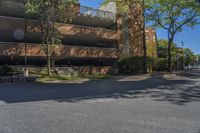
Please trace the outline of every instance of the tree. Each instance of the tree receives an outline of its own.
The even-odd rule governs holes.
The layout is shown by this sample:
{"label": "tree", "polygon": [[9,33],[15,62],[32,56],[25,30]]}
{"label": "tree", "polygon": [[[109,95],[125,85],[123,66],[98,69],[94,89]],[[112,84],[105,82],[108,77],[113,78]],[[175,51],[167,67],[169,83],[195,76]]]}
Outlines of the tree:
{"label": "tree", "polygon": [[198,54],[197,56],[196,54],[197,64],[200,65],[200,54]]}
{"label": "tree", "polygon": [[200,7],[200,0],[196,0],[196,2],[194,6],[196,6]]}
{"label": "tree", "polygon": [[77,9],[76,7],[78,3],[78,0],[26,0],[25,3],[25,11],[28,17],[30,17],[36,19],[38,24],[40,28],[39,29],[42,35],[42,41],[43,49],[46,55],[48,72],[48,75],[51,75],[51,58],[54,46],[58,44],[61,44],[60,35],[59,31],[57,30],[58,24],[57,22],[66,22],[71,21],[73,17],[77,14]]}
{"label": "tree", "polygon": [[[168,52],[167,53],[168,45],[168,40],[164,39],[160,39],[159,41],[158,39],[158,56],[162,58],[167,58]],[[172,49],[171,56],[174,56],[175,51],[176,47],[177,47],[175,43],[173,41],[172,45]]]}
{"label": "tree", "polygon": [[187,67],[190,63],[190,65],[194,65],[194,64],[196,61],[196,57],[194,53],[193,53],[191,49],[187,48],[185,48],[184,51],[184,63]]}
{"label": "tree", "polygon": [[190,6],[196,1],[194,0],[152,0],[148,0],[147,14],[148,18],[147,18],[150,23],[154,26],[160,28],[162,28],[166,30],[168,35],[168,71],[171,71],[171,51],[173,42],[176,34],[181,31],[183,30],[184,26],[193,26],[198,23],[199,20],[196,18],[198,17],[197,8],[193,6]]}
{"label": "tree", "polygon": [[[110,2],[115,2],[117,6],[118,11],[117,12],[121,14],[124,14],[129,17],[126,17],[126,18],[130,19],[130,17],[135,21],[140,31],[142,31],[143,37],[143,51],[144,49],[143,56],[143,72],[146,73],[147,71],[147,54],[146,37],[146,32],[145,34],[146,25],[145,21],[146,15],[146,9],[145,0],[105,0],[104,3],[105,4],[109,3]],[[141,15],[136,14],[136,12],[139,10],[141,10]]]}

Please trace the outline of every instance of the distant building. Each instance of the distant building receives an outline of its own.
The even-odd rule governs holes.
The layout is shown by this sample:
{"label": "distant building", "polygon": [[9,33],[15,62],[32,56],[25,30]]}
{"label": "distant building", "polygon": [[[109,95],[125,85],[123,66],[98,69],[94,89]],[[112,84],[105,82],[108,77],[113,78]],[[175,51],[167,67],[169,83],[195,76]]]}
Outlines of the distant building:
{"label": "distant building", "polygon": [[157,41],[156,32],[154,28],[148,27],[147,26],[145,33],[146,31],[146,38],[147,52],[147,56],[157,58],[158,56],[158,50]]}

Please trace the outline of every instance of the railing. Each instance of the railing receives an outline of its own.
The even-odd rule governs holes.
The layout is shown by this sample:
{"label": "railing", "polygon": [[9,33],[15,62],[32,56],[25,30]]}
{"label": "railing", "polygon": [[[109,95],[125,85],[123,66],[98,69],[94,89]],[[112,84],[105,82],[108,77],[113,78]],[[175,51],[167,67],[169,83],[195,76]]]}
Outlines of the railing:
{"label": "railing", "polygon": [[80,14],[85,15],[87,15],[93,17],[97,17],[106,19],[115,20],[115,18],[116,18],[114,13],[110,12],[97,9],[95,9],[88,7],[84,6],[80,6]]}

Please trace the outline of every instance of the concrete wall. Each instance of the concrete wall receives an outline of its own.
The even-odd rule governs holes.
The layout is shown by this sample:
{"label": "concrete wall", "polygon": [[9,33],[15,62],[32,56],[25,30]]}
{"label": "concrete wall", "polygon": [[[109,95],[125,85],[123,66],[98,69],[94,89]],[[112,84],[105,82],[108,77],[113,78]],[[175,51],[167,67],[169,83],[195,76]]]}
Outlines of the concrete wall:
{"label": "concrete wall", "polygon": [[23,0],[0,0],[0,15],[3,16],[10,16],[19,17],[23,17],[24,15],[24,9]]}

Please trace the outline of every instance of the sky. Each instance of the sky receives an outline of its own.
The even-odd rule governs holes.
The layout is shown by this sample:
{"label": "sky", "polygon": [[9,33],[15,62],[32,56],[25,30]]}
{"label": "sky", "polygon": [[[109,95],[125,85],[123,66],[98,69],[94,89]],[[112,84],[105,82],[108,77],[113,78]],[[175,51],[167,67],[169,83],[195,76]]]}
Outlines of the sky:
{"label": "sky", "polygon": [[[198,26],[193,27],[195,28],[191,28],[185,27],[184,30],[177,34],[174,41],[179,47],[189,48],[193,50],[192,51],[196,54],[200,54],[200,25]],[[102,0],[80,0],[80,4],[86,6],[92,7],[94,8],[98,8],[101,4],[104,1]],[[157,29],[157,34],[159,39],[167,39],[167,35],[165,30],[161,29]],[[181,43],[181,42],[183,41],[184,45],[183,47]]]}

